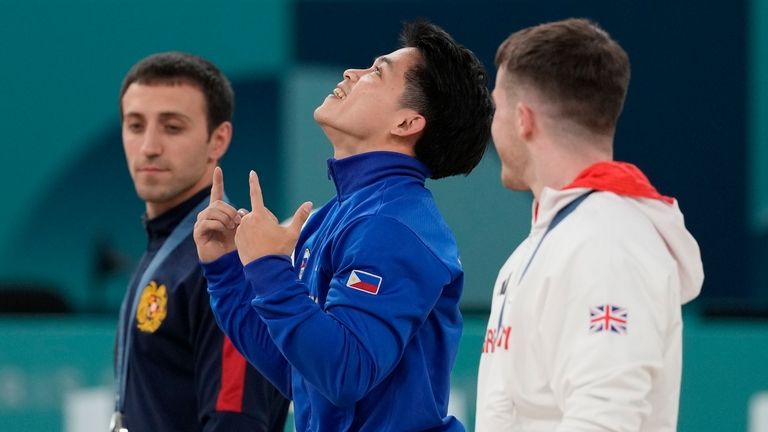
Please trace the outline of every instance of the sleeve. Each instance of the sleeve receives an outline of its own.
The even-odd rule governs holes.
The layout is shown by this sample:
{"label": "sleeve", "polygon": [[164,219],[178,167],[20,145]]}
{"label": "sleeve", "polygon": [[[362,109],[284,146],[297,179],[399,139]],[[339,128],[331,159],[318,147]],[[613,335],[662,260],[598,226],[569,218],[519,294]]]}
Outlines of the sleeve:
{"label": "sleeve", "polygon": [[[338,238],[331,252],[332,276],[323,308],[310,299],[303,283],[297,280],[288,257],[267,256],[248,264],[244,269],[256,295],[252,304],[268,327],[275,342],[291,364],[305,379],[334,404],[341,407],[354,404],[391,373],[399,361],[408,343],[432,310],[444,287],[452,279],[447,269],[411,230],[395,220],[384,217],[371,217],[353,224]],[[355,289],[349,285],[363,286]]]}
{"label": "sleeve", "polygon": [[638,431],[651,412],[650,396],[653,378],[664,365],[664,337],[672,304],[670,296],[663,293],[669,288],[662,269],[650,270],[646,261],[614,239],[591,239],[589,245],[577,249],[566,262],[565,267],[547,281],[549,294],[544,303],[538,327],[544,345],[543,362],[550,371],[552,390],[564,416],[557,432],[592,431]]}
{"label": "sleeve", "polygon": [[213,432],[239,430],[268,431],[273,419],[284,419],[287,409],[287,402],[273,385],[248,364],[229,339],[225,337],[217,326],[209,302],[206,282],[199,267],[192,275],[190,282],[188,318],[191,331],[190,336],[193,351],[195,383],[198,402],[198,416],[205,432]]}
{"label": "sleeve", "polygon": [[213,262],[202,264],[205,277],[208,283],[208,292],[210,296],[210,308],[216,322],[236,350],[241,353],[287,398],[291,399],[291,373],[289,365],[272,340],[265,325],[250,305],[250,300],[253,296],[250,286],[245,281],[241,264],[236,252],[232,252]]}

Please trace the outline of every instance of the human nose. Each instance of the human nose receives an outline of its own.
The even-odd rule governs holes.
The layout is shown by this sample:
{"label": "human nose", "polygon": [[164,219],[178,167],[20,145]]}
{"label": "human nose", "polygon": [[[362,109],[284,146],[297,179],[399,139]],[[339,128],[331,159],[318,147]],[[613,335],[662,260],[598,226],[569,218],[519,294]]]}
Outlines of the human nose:
{"label": "human nose", "polygon": [[358,69],[348,69],[346,70],[345,70],[343,75],[345,79],[346,79],[352,82],[352,83],[357,82],[361,74],[362,70]]}
{"label": "human nose", "polygon": [[142,138],[141,150],[144,155],[148,157],[160,155],[162,152],[162,146],[160,134],[157,127],[150,126],[146,128],[145,132]]}

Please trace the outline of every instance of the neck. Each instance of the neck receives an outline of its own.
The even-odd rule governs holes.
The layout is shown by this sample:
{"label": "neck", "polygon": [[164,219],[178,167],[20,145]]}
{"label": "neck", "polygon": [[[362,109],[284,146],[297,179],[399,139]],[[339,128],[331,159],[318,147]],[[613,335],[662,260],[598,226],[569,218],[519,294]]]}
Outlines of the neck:
{"label": "neck", "polygon": [[570,141],[563,143],[553,143],[546,145],[536,146],[537,151],[532,149],[532,175],[531,190],[536,200],[540,198],[541,193],[544,187],[559,190],[571,183],[576,176],[588,167],[598,162],[613,160],[612,147],[612,138],[608,137],[608,142],[597,143],[593,140],[587,143],[581,143]]}
{"label": "neck", "polygon": [[176,207],[203,189],[201,188],[197,189],[191,189],[177,196],[170,200],[159,202],[146,202],[146,209],[147,219],[151,220],[158,217]]}
{"label": "neck", "polygon": [[334,159],[340,159],[359,154],[377,151],[386,151],[400,153],[410,156],[415,156],[414,147],[414,143],[406,139],[389,135],[381,137],[377,136],[359,137],[350,135],[329,127],[323,127],[323,130],[331,143],[334,150]]}
{"label": "neck", "polygon": [[210,169],[199,180],[199,181],[187,189],[168,199],[153,201],[145,201],[145,208],[148,220],[153,219],[174,208],[206,188],[210,188],[213,175],[213,168],[217,165],[211,165]]}

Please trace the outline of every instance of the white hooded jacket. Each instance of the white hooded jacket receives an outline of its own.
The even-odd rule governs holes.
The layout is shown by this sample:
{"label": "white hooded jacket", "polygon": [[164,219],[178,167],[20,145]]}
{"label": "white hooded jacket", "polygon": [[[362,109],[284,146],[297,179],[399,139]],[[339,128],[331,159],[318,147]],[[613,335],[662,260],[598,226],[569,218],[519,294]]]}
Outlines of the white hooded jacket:
{"label": "white hooded jacket", "polygon": [[[476,431],[572,432],[601,431],[667,432],[676,430],[682,361],[682,332],[681,305],[697,297],[704,278],[698,245],[686,228],[676,201],[659,195],[637,168],[628,164],[605,162],[589,168],[570,187],[560,191],[545,188],[534,207],[531,233],[502,266],[494,288],[492,307],[482,351],[478,381]],[[592,189],[600,189],[589,195],[547,234],[547,228],[561,209]]]}

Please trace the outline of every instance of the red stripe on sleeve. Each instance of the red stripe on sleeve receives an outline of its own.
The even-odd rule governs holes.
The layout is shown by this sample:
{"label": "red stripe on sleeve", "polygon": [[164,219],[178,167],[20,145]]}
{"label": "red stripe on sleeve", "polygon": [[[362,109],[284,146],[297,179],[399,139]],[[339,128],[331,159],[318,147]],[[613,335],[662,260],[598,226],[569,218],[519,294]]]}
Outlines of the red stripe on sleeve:
{"label": "red stripe on sleeve", "polygon": [[218,396],[216,406],[216,411],[222,411],[242,413],[243,396],[246,368],[246,360],[236,349],[231,342],[229,338],[224,337],[222,353],[222,363],[221,386]]}

